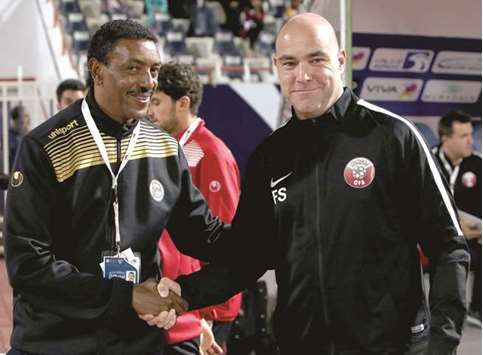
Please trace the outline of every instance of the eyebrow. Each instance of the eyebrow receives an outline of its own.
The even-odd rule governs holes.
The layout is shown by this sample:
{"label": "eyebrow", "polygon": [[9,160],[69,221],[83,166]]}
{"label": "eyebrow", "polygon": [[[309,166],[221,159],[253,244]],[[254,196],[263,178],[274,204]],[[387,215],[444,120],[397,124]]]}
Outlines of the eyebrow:
{"label": "eyebrow", "polygon": [[[139,59],[134,58],[132,59],[131,59],[126,63],[131,64],[133,63],[141,65],[145,65],[147,64],[146,62]],[[161,66],[161,62],[159,61],[157,61],[152,64],[154,65]]]}
{"label": "eyebrow", "polygon": [[326,53],[322,51],[317,51],[310,53],[305,57],[314,58],[312,57],[317,57],[321,56],[325,58],[329,58],[329,55]]}
{"label": "eyebrow", "polygon": [[[329,58],[329,56],[324,52],[319,50],[310,53],[304,56],[304,58],[312,58],[321,56],[325,58]],[[291,55],[283,55],[277,58],[277,59],[281,61],[288,60],[293,60],[297,59],[295,56]]]}

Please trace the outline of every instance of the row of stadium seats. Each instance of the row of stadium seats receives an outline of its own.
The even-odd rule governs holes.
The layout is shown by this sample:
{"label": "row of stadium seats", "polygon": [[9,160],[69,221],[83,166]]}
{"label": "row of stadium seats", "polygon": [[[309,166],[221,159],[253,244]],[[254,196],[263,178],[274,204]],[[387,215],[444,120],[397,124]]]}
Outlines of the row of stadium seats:
{"label": "row of stadium seats", "polygon": [[[274,48],[276,27],[271,22],[274,16],[268,15],[267,29],[260,33],[252,51],[248,47],[248,43],[239,37],[235,37],[232,32],[217,29],[213,36],[198,37],[188,36],[190,20],[173,18],[168,13],[154,13],[154,21],[150,27],[159,37],[161,47],[167,60],[174,58],[182,62],[191,64],[196,66],[204,81],[217,80],[217,82],[231,80],[254,81],[266,81],[271,82],[275,80],[271,59]],[[65,29],[72,37],[72,49],[81,62],[85,62],[85,56],[87,52],[91,35],[104,23],[109,20],[133,18],[141,22],[147,22],[147,18],[143,13],[143,0],[128,0],[123,12],[116,9],[110,11],[103,0],[58,0],[60,13],[65,17]],[[275,16],[279,16],[281,9],[285,6],[284,0],[271,0],[270,5]]]}

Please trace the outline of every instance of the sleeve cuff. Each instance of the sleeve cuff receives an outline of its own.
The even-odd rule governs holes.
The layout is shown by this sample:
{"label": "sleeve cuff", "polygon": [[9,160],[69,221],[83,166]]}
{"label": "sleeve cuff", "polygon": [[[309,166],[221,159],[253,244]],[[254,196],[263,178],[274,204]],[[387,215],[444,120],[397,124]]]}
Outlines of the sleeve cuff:
{"label": "sleeve cuff", "polygon": [[429,355],[456,355],[457,345],[453,344],[452,344],[444,339],[442,339],[436,336],[431,336],[426,354]]}
{"label": "sleeve cuff", "polygon": [[112,278],[112,294],[110,302],[109,301],[107,316],[109,320],[119,320],[132,317],[137,318],[137,315],[135,311],[132,306],[133,283],[123,280],[116,278]]}

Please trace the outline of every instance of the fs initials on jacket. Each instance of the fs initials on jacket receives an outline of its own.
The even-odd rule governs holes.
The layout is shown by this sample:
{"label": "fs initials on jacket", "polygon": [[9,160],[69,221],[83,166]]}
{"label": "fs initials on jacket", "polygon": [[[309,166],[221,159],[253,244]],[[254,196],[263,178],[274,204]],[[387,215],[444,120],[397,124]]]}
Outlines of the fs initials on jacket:
{"label": "fs initials on jacket", "polygon": [[[453,202],[429,150],[418,131],[406,119],[357,98],[348,88],[327,113],[315,119],[300,120],[295,117],[260,144],[249,160],[238,208],[232,226],[232,235],[222,237],[215,243],[218,262],[209,265],[195,274],[178,278],[184,295],[193,309],[221,301],[261,275],[269,268],[275,268],[278,289],[277,306],[274,317],[275,332],[282,354],[342,354],[346,355],[401,354],[413,346],[429,342],[429,354],[452,354],[459,342],[465,314],[465,285],[469,256],[458,222]],[[432,283],[428,306],[424,293],[418,250],[418,243],[430,259]]]}

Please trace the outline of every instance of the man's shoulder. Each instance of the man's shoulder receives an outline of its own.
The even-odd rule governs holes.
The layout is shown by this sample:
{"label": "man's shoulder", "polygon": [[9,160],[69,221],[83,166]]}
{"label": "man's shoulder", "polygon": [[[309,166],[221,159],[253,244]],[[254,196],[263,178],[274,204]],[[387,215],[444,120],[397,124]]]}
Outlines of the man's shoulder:
{"label": "man's shoulder", "polygon": [[151,121],[146,118],[142,118],[140,121],[140,135],[141,141],[139,145],[144,148],[153,152],[158,152],[154,155],[159,155],[164,157],[176,155],[178,154],[178,148],[179,146],[177,140],[165,131],[162,129],[154,125]]}
{"label": "man's shoulder", "polygon": [[153,138],[160,138],[163,140],[168,140],[166,141],[177,143],[176,139],[164,130],[160,128],[153,124],[150,120],[146,118],[142,118],[141,120],[140,118],[141,130],[141,134],[146,135]]}
{"label": "man's shoulder", "polygon": [[32,130],[28,135],[45,146],[74,132],[76,132],[86,126],[80,108],[80,103],[75,103],[65,109],[60,111]]}
{"label": "man's shoulder", "polygon": [[475,151],[473,151],[469,158],[470,158],[474,160],[482,162],[481,161],[482,159],[481,152]]}
{"label": "man's shoulder", "polygon": [[215,134],[205,126],[201,126],[198,130],[196,130],[192,140],[187,144],[197,145],[206,157],[213,155],[220,156],[218,155],[223,155],[228,157],[232,157],[232,153],[231,151],[222,139]]}
{"label": "man's shoulder", "polygon": [[403,130],[409,132],[415,130],[414,126],[409,119],[406,118],[383,107],[374,104],[364,100],[365,99],[358,99],[356,103],[356,109],[355,114],[361,117],[366,118],[387,126]]}
{"label": "man's shoulder", "polygon": [[463,159],[463,160],[466,164],[475,165],[481,169],[482,159],[481,155],[479,152],[473,151],[471,155]]}

